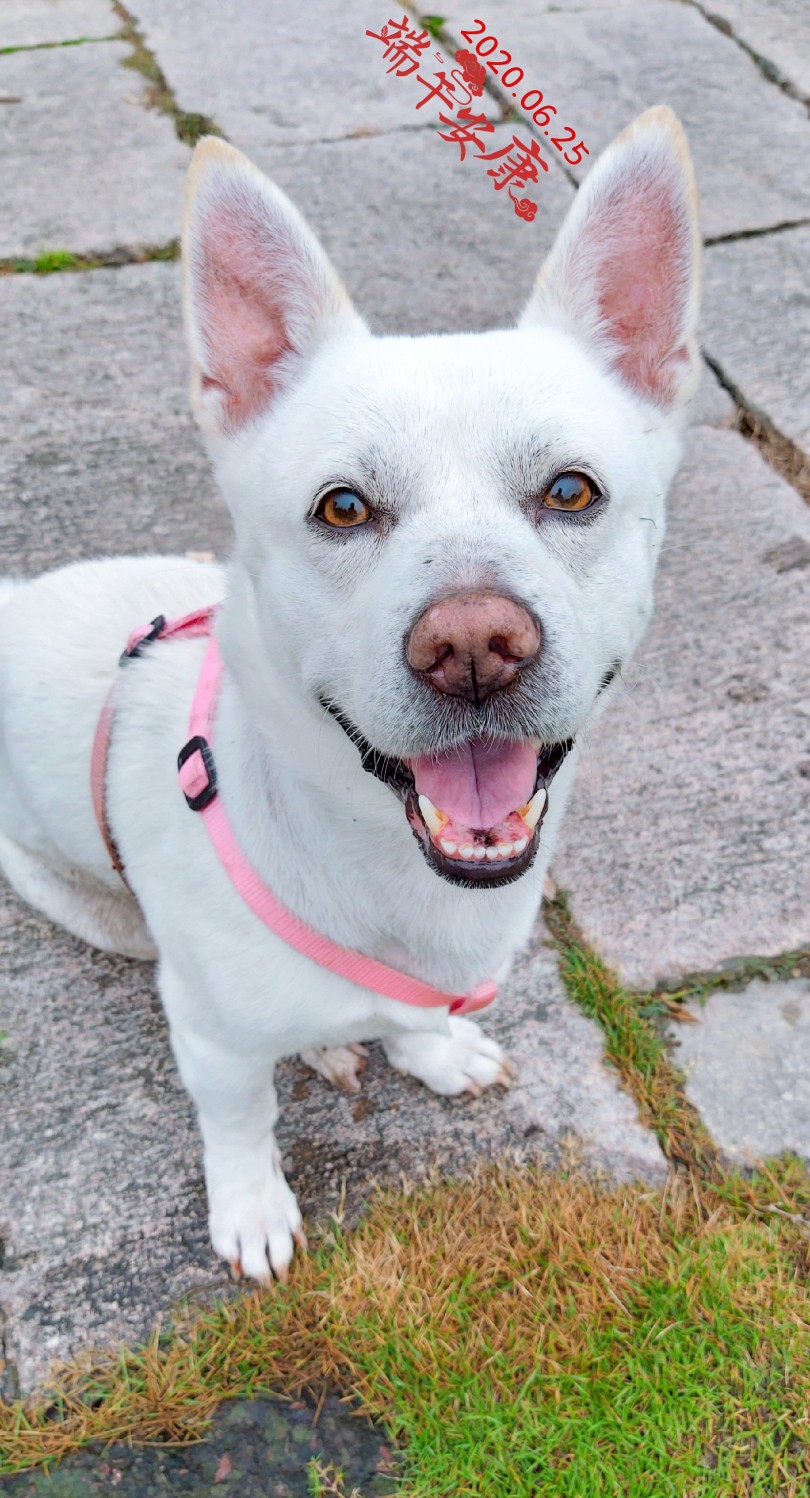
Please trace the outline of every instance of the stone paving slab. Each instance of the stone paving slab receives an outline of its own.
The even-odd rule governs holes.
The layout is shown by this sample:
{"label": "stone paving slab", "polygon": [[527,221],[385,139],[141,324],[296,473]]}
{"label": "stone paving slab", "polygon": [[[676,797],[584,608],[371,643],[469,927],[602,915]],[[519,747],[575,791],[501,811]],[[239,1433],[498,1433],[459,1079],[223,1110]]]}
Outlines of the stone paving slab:
{"label": "stone paving slab", "polygon": [[704,10],[730,27],[735,37],[752,49],[765,64],[775,67],[779,75],[806,97],[810,99],[810,12],[805,0],[705,0]]}
{"label": "stone paving slab", "polygon": [[222,555],[229,545],[230,523],[215,489],[189,407],[187,365],[181,315],[179,265],[157,263],[45,277],[19,276],[0,279],[0,322],[3,328],[4,361],[0,373],[0,551],[3,570],[29,574],[89,555],[209,548]]}
{"label": "stone paving slab", "polygon": [[[213,0],[133,0],[133,8],[150,47],[159,59],[181,109],[208,114],[235,145],[249,153],[271,146],[336,139],[414,127],[439,114],[435,103],[416,108],[424,93],[412,76],[387,75],[382,44],[365,35],[367,29],[378,32],[391,15],[401,19],[405,8],[384,0],[322,0],[302,12],[302,25],[291,27],[289,6],[282,0],[262,0],[262,4],[240,8],[238,23],[233,9]],[[435,41],[426,52],[428,78],[442,66],[432,54],[441,51],[446,69],[453,57]],[[475,108],[495,120],[502,111],[488,95]]]}
{"label": "stone paving slab", "polygon": [[[4,1101],[0,1129],[4,1182],[0,1229],[6,1244],[0,1276],[0,1321],[5,1317],[6,1395],[44,1379],[53,1360],[85,1347],[144,1337],[156,1315],[185,1293],[204,1297],[230,1283],[208,1246],[200,1148],[191,1105],[177,1078],[150,967],[96,952],[27,910],[4,888],[0,894],[0,1015]],[[345,1181],[349,1222],[356,1217],[375,1177],[395,1182],[401,1172],[418,1176],[436,1162],[454,1174],[507,1149],[544,1154],[551,1162],[572,1156],[618,1179],[661,1179],[664,1163],[655,1139],[639,1125],[634,1104],[602,1061],[601,1032],[565,998],[551,953],[538,933],[486,1025],[513,1052],[520,1074],[512,1090],[473,1102],[438,1099],[412,1079],[395,1076],[375,1046],[359,1097],[339,1093],[294,1059],[279,1070],[281,1109],[279,1141],[286,1167],[311,1224],[337,1210]]]}
{"label": "stone paving slab", "polygon": [[[321,239],[361,311],[377,332],[466,331],[513,324],[529,296],[536,275],[575,191],[561,174],[547,174],[536,193],[541,208],[532,223],[517,218],[504,193],[495,191],[483,164],[470,159],[460,162],[458,147],[424,131],[322,145],[315,154],[310,147],[270,148],[254,152],[257,164],[291,195]],[[512,126],[498,126],[490,138],[492,150],[512,140]]]}
{"label": "stone paving slab", "polygon": [[176,137],[171,119],[144,106],[144,78],[121,65],[131,49],[120,43],[100,42],[74,47],[17,52],[0,57],[0,95],[22,100],[0,108],[0,256],[35,256],[43,249],[66,248],[74,252],[103,251],[122,245],[161,244],[176,235],[181,212],[184,176],[191,155]]}
{"label": "stone paving slab", "polygon": [[59,43],[90,37],[95,38],[111,36],[121,28],[121,22],[115,15],[108,0],[3,0],[0,9],[0,48],[36,46],[48,43]]}
{"label": "stone paving slab", "polygon": [[720,383],[714,371],[702,360],[700,384],[690,412],[690,425],[728,426],[736,419],[736,406],[728,393]]}
{"label": "stone paving slab", "polygon": [[[685,125],[695,161],[704,235],[713,237],[810,216],[810,121],[803,106],[767,82],[754,63],[730,38],[722,35],[696,10],[683,3],[645,3],[529,16],[520,0],[505,0],[483,7],[490,32],[526,73],[521,89],[539,88],[558,111],[553,123],[573,125],[591,152],[582,167],[572,169],[580,179],[605,145],[642,110],[659,103],[670,104]],[[456,38],[461,27],[470,28],[472,13],[454,6],[448,24]]]}
{"label": "stone paving slab", "polygon": [[709,247],[705,257],[705,298],[702,325],[704,346],[752,411],[769,419],[781,432],[810,454],[810,227],[786,231],[761,238]]}
{"label": "stone paving slab", "polygon": [[768,982],[756,979],[739,992],[715,992],[703,1008],[698,1003],[686,1006],[699,1024],[673,1025],[674,1060],[687,1074],[686,1090],[722,1151],[733,1161],[747,1164],[790,1150],[810,1162],[810,982],[806,977],[791,980]]}
{"label": "stone paving slab", "polygon": [[672,493],[653,625],[627,675],[626,691],[589,734],[553,868],[557,881],[572,891],[572,908],[587,937],[628,983],[644,987],[745,954],[777,954],[810,940],[810,677],[808,580],[810,561],[810,510],[765,463],[754,446],[735,433],[703,427],[692,432],[686,461]]}

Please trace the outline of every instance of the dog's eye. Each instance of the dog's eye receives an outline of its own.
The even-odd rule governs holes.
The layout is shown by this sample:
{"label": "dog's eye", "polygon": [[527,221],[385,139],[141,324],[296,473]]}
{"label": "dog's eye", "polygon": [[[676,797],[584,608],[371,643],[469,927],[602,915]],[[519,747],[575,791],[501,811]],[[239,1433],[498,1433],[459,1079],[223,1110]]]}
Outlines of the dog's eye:
{"label": "dog's eye", "polygon": [[599,493],[593,481],[583,474],[575,472],[566,472],[556,478],[542,497],[542,504],[545,508],[570,512],[584,510],[599,497]]}
{"label": "dog's eye", "polygon": [[317,517],[331,526],[345,529],[364,525],[371,517],[371,509],[361,497],[353,491],[345,489],[335,489],[326,494],[320,502],[315,513]]}

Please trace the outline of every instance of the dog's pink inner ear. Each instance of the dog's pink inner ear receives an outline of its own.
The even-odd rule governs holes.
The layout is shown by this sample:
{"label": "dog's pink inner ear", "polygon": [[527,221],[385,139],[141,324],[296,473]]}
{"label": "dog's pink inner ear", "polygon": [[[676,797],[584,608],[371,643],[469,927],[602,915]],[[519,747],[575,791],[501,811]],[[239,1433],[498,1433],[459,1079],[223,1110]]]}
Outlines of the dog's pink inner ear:
{"label": "dog's pink inner ear", "polygon": [[631,386],[649,398],[667,405],[676,395],[680,376],[691,355],[686,341],[688,309],[692,286],[692,252],[691,225],[686,204],[659,183],[640,184],[630,180],[616,185],[597,208],[589,259],[596,259],[597,310],[603,333],[608,336],[610,360]]}
{"label": "dog's pink inner ear", "polygon": [[284,315],[284,296],[292,293],[296,274],[290,262],[282,266],[282,247],[269,245],[256,224],[237,224],[224,210],[215,210],[205,219],[196,248],[196,301],[204,349],[201,389],[221,391],[223,424],[233,431],[260,413],[271,401],[279,383],[280,360],[292,350]]}

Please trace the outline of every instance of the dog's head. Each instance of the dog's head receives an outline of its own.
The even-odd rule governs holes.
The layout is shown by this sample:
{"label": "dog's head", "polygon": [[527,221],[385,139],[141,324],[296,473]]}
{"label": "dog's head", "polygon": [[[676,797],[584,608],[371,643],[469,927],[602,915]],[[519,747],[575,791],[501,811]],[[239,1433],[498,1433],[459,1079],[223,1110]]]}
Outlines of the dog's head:
{"label": "dog's head", "polygon": [[522,875],[534,858],[552,776],[637,646],[651,611],[653,576],[663,535],[664,497],[679,459],[682,415],[699,377],[695,333],[700,275],[696,196],[686,141],[672,112],[658,107],[639,118],[603,155],[578,193],[516,329],[471,335],[378,338],[370,335],[319,245],[287,198],[231,147],[211,138],[199,144],[192,167],[184,237],[187,323],[192,357],[194,406],[237,528],[236,569],[249,583],[255,625],[280,698],[302,702],[321,733],[348,734],[361,761],[397,793],[431,867],[458,884],[498,885]]}

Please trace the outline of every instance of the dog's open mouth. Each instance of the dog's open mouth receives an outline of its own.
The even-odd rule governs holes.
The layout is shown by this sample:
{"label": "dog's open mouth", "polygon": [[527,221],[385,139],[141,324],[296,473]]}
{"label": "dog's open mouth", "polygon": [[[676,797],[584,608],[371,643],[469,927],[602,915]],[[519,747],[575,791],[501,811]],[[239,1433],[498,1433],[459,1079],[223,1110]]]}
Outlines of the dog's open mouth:
{"label": "dog's open mouth", "polygon": [[517,741],[474,739],[445,752],[400,760],[378,754],[336,706],[323,702],[359,749],[363,766],[392,788],[403,802],[409,823],[430,865],[445,878],[466,887],[504,885],[519,877],[532,865],[539,843],[541,828],[548,806],[549,786],[574,741],[546,744],[536,738]]}
{"label": "dog's open mouth", "polygon": [[548,786],[571,745],[544,745],[535,739],[514,742],[476,739],[437,756],[421,756],[407,763],[414,782],[405,799],[407,818],[429,861],[443,876],[465,884],[496,884],[509,882],[527,870],[536,855],[542,823],[548,806]]}

